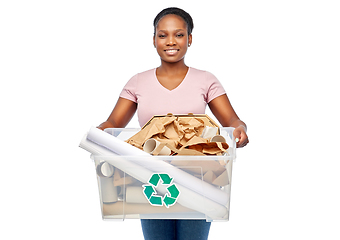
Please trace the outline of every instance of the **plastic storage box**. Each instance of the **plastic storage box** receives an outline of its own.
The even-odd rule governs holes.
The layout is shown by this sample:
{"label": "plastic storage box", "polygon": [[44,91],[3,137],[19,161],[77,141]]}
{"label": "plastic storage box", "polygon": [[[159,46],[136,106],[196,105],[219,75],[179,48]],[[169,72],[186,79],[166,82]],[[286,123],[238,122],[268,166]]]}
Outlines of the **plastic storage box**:
{"label": "plastic storage box", "polygon": [[[130,219],[205,219],[209,221],[229,221],[229,214],[232,168],[233,162],[236,157],[236,144],[233,137],[233,128],[220,128],[220,135],[224,136],[229,146],[227,153],[221,156],[127,156],[113,155],[101,156],[93,155],[98,183],[102,215],[103,219],[115,219],[119,220]],[[117,128],[105,129],[105,131],[124,141],[136,133],[141,129]]]}

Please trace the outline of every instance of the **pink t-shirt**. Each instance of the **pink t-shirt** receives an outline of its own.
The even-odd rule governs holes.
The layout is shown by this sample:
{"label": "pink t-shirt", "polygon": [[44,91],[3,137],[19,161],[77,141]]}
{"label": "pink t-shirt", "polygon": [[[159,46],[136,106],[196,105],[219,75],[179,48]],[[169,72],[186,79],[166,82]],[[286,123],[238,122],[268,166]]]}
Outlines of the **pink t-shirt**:
{"label": "pink t-shirt", "polygon": [[215,76],[208,72],[192,68],[189,69],[185,77],[179,86],[172,90],[168,90],[160,84],[156,76],[156,69],[152,69],[135,75],[129,80],[121,92],[120,97],[130,100],[137,103],[137,113],[140,126],[142,126],[155,115],[165,115],[169,113],[178,114],[186,114],[190,113],[197,114],[204,114],[207,103],[219,96],[225,94],[224,88]]}

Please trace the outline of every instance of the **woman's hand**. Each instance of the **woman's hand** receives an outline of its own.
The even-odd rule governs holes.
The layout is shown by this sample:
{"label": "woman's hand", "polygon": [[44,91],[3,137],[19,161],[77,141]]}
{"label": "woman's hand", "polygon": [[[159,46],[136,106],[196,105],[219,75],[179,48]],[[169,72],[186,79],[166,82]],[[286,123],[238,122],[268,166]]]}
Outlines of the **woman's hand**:
{"label": "woman's hand", "polygon": [[209,104],[209,106],[212,112],[224,128],[225,127],[234,127],[235,129],[233,133],[234,136],[237,143],[237,147],[242,147],[246,146],[249,142],[248,137],[246,133],[247,130],[246,125],[243,121],[240,120],[230,103],[230,102],[226,94],[224,94],[212,100]]}
{"label": "woman's hand", "polygon": [[240,148],[246,146],[249,142],[249,141],[248,137],[246,133],[246,129],[245,126],[241,125],[236,128],[235,128],[233,133],[235,140],[237,144],[236,143],[237,148]]}

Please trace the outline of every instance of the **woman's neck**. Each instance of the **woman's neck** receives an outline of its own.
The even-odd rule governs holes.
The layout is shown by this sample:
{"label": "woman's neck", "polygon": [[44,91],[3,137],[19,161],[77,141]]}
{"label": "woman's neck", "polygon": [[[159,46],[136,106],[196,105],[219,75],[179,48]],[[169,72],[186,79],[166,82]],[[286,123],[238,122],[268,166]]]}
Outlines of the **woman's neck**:
{"label": "woman's neck", "polygon": [[187,72],[188,68],[188,67],[184,62],[184,58],[183,60],[175,63],[171,63],[162,61],[161,64],[161,66],[157,68],[158,73],[161,73],[169,75],[176,74],[182,72]]}

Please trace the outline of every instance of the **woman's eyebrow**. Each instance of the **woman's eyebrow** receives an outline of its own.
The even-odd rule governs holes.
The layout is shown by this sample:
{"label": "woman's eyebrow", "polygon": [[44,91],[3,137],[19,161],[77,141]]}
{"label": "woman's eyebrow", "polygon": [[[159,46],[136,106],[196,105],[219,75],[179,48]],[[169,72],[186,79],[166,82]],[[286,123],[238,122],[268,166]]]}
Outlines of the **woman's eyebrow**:
{"label": "woman's eyebrow", "polygon": [[[174,32],[185,31],[187,30],[184,29],[178,29],[174,30]],[[167,33],[169,31],[167,30],[160,30],[157,32],[163,32]]]}

